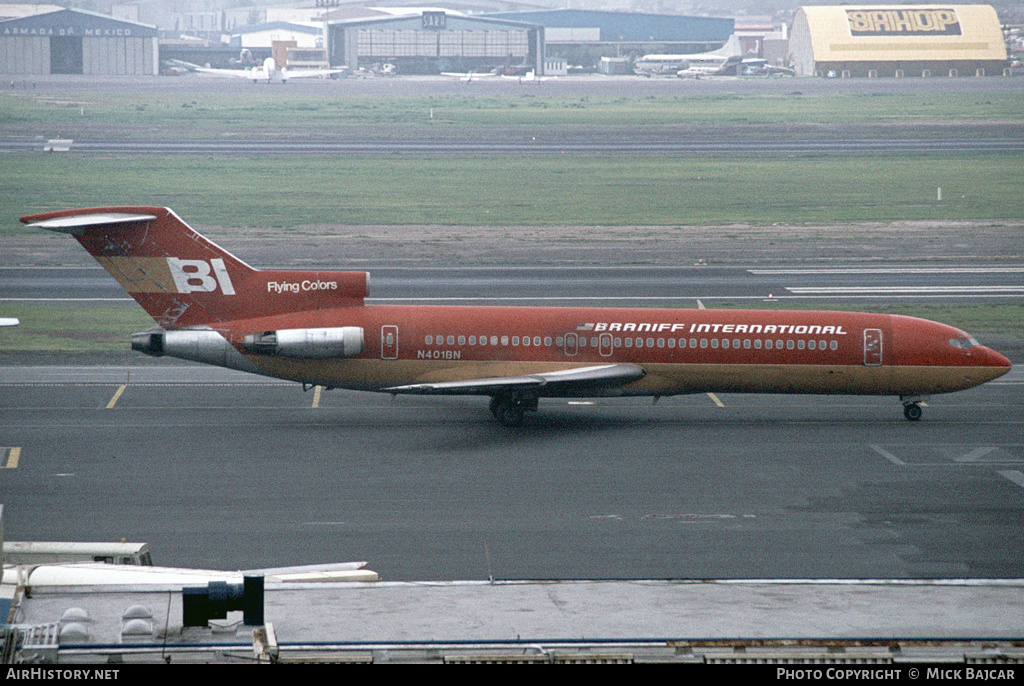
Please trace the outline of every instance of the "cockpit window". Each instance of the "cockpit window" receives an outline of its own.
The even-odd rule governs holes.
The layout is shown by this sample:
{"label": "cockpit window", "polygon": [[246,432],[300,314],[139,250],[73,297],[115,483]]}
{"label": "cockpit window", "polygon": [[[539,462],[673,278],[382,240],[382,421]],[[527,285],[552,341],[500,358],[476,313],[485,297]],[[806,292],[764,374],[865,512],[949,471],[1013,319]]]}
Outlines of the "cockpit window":
{"label": "cockpit window", "polygon": [[966,334],[960,334],[955,338],[949,338],[948,343],[951,347],[963,349],[967,349],[979,345],[978,341],[972,337]]}

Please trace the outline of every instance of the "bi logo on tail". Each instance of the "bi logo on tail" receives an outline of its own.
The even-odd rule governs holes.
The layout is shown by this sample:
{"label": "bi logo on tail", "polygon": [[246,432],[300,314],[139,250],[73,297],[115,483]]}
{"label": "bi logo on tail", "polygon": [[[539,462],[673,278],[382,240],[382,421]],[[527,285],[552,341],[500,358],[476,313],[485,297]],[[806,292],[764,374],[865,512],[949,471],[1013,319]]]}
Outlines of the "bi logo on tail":
{"label": "bi logo on tail", "polygon": [[178,293],[204,292],[215,292],[219,286],[223,295],[235,295],[235,291],[223,259],[219,258],[213,258],[208,262],[204,260],[191,260],[168,257],[167,262],[171,275]]}

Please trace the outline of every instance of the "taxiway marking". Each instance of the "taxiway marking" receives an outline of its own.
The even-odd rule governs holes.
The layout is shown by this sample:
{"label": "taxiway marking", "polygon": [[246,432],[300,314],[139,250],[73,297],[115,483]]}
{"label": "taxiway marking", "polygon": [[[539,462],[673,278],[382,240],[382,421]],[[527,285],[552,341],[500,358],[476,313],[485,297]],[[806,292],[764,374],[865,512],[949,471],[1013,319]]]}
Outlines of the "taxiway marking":
{"label": "taxiway marking", "polygon": [[0,448],[0,451],[6,451],[6,458],[0,468],[12,469],[17,468],[19,462],[21,449],[20,447],[7,447],[3,448]]}
{"label": "taxiway marking", "polygon": [[832,268],[748,269],[748,273],[759,275],[812,275],[835,274],[926,274],[997,273],[1024,273],[1024,267],[947,267],[943,268],[933,267],[928,268],[894,267],[885,267],[865,268],[853,267],[843,268]]}
{"label": "taxiway marking", "polygon": [[709,392],[707,394],[710,399],[714,402],[716,406],[721,407],[725,407],[725,404],[713,393]]}
{"label": "taxiway marking", "polygon": [[[973,466],[986,467],[994,467],[998,465],[1018,464],[1022,462],[1018,443],[999,446],[939,445],[895,445],[893,453],[879,445],[869,444],[868,447],[897,466],[912,467],[969,467]],[[908,456],[909,462],[896,456],[895,452],[901,452]],[[940,461],[933,461],[937,454],[946,459]]]}
{"label": "taxiway marking", "polygon": [[1024,488],[1024,473],[1016,470],[1004,470],[997,473],[1003,477]]}
{"label": "taxiway marking", "polygon": [[797,295],[835,294],[846,295],[854,294],[861,295],[894,294],[975,294],[996,293],[1001,294],[1024,293],[1024,286],[1003,286],[995,285],[993,286],[859,286],[835,287],[787,287],[786,290]]}
{"label": "taxiway marking", "polygon": [[975,462],[980,460],[991,453],[999,449],[998,447],[978,447],[966,453],[952,458],[957,462]]}
{"label": "taxiway marking", "polygon": [[885,450],[881,446],[875,445],[868,446],[874,451],[893,463],[898,466],[907,466],[907,463],[906,463],[891,453]]}
{"label": "taxiway marking", "polygon": [[105,409],[113,409],[119,399],[126,389],[126,384],[121,384],[110,400],[107,405]]}

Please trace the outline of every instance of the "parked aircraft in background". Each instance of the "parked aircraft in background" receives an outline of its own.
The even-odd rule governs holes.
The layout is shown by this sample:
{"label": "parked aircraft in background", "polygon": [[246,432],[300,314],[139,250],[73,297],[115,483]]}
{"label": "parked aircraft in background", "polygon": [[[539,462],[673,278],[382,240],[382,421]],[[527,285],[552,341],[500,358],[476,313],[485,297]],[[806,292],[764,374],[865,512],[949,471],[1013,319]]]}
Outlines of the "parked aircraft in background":
{"label": "parked aircraft in background", "polygon": [[389,76],[393,76],[397,74],[397,66],[392,63],[383,63],[374,65],[370,67],[360,67],[356,72],[356,76],[363,77]]}
{"label": "parked aircraft in background", "polygon": [[642,57],[634,63],[634,72],[638,75],[644,76],[661,75],[674,75],[678,72],[689,67],[688,56],[679,54],[649,54]]}
{"label": "parked aircraft in background", "polygon": [[520,84],[529,83],[537,84],[557,77],[553,77],[537,76],[535,70],[528,70],[525,74],[519,75],[502,75],[502,78],[510,80],[517,80]]}
{"label": "parked aircraft in background", "polygon": [[634,65],[635,74],[647,76],[658,75],[675,75],[683,78],[719,75],[762,75],[787,74],[792,75],[793,71],[787,68],[769,66],[766,59],[755,57],[744,57],[738,38],[735,33],[726,44],[718,50],[706,53],[685,55],[679,54],[651,54],[643,56]]}
{"label": "parked aircraft in background", "polygon": [[290,70],[283,67],[279,69],[273,57],[267,57],[261,65],[255,66],[248,70],[222,69],[203,67],[195,67],[196,72],[209,75],[251,79],[254,83],[263,82],[279,82],[284,83],[291,79],[310,78],[323,78],[335,74],[346,72],[346,68],[326,69],[298,69]]}
{"label": "parked aircraft in background", "polygon": [[677,76],[681,78],[708,76],[728,75],[733,76],[738,75],[738,70],[744,61],[739,55],[728,57],[722,60],[712,59],[703,60],[696,62],[690,62],[687,67],[677,72]]}
{"label": "parked aircraft in background", "polygon": [[57,211],[22,217],[21,221],[32,226],[73,235],[156,320],[158,327],[132,335],[132,349],[149,355],[177,357],[319,386],[403,394],[489,395],[491,412],[505,425],[518,425],[543,397],[654,396],[714,392],[891,395],[901,398],[906,419],[919,420],[923,397],[974,387],[1009,372],[1011,362],[965,333],[947,325],[904,316],[848,312],[812,311],[610,308],[367,305],[367,272],[256,270],[195,232],[167,207],[108,207]]}
{"label": "parked aircraft in background", "polygon": [[721,68],[728,60],[735,64],[742,58],[742,49],[737,36],[733,34],[725,44],[717,50],[698,54],[646,54],[634,63],[634,70],[637,74],[649,76],[653,74],[680,75],[684,72],[692,69],[694,75],[699,73],[708,74]]}
{"label": "parked aircraft in background", "polygon": [[470,71],[465,73],[455,72],[442,72],[442,75],[457,78],[461,81],[467,83],[483,79],[496,77],[496,74],[492,72],[480,72]]}

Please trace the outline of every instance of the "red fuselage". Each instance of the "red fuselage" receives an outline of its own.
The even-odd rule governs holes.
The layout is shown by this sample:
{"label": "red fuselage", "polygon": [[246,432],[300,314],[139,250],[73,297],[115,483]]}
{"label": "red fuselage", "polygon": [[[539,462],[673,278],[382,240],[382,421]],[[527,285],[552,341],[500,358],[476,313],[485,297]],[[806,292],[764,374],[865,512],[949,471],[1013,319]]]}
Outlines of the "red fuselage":
{"label": "red fuselage", "polygon": [[312,327],[359,326],[365,331],[365,350],[358,356],[335,360],[299,360],[248,356],[261,373],[334,387],[378,390],[404,384],[540,373],[573,366],[628,363],[643,366],[647,376],[607,392],[618,395],[666,395],[697,392],[832,393],[896,395],[923,395],[962,390],[1000,376],[1011,368],[1007,358],[975,343],[965,333],[944,324],[903,316],[825,311],[410,306],[368,305],[223,323],[218,326],[241,351],[240,339],[250,331]]}

